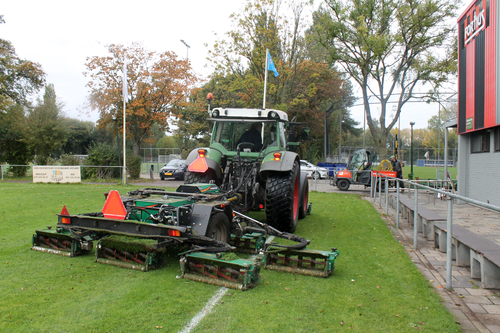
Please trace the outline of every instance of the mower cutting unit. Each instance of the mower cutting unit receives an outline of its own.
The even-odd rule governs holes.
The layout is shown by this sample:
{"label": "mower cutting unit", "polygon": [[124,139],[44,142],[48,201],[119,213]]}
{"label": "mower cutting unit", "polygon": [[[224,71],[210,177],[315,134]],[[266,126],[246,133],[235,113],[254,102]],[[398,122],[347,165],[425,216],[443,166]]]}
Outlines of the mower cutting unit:
{"label": "mower cutting unit", "polygon": [[[333,271],[333,263],[339,251],[326,252],[305,250],[310,241],[293,234],[279,231],[273,227],[232,210],[229,200],[215,184],[187,184],[179,187],[175,193],[157,189],[147,189],[132,191],[122,199],[116,191],[105,194],[107,198],[102,212],[70,215],[65,206],[58,216],[58,223],[55,229],[37,230],[32,239],[32,249],[71,257],[90,253],[95,243],[96,262],[143,271],[161,267],[166,259],[166,253],[179,253],[183,278],[244,290],[254,287],[259,281],[261,267],[301,274],[328,277]],[[276,236],[296,243],[292,245],[281,245],[273,242]],[[239,258],[234,252],[249,254],[247,259]]]}

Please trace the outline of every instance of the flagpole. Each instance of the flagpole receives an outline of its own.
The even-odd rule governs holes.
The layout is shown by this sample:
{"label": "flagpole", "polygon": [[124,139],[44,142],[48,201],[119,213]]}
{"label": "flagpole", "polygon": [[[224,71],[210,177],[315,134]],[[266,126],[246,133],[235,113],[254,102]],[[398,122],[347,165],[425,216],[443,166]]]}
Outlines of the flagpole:
{"label": "flagpole", "polygon": [[267,83],[268,70],[269,56],[269,50],[270,49],[266,48],[265,68],[265,77],[264,86],[263,105],[263,109],[267,108],[266,107],[266,101]]}
{"label": "flagpole", "polygon": [[124,61],[124,67],[123,71],[124,75],[123,80],[123,88],[124,86],[123,93],[123,170],[122,174],[123,174],[122,184],[126,186],[127,184],[127,180],[126,157],[126,102],[128,97],[127,80],[127,60],[125,56]]}

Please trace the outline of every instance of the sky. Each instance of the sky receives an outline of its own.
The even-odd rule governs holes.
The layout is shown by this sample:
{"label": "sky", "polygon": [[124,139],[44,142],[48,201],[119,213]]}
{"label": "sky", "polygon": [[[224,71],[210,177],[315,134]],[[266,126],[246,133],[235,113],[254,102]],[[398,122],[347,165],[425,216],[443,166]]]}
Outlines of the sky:
{"label": "sky", "polygon": [[[98,119],[98,112],[86,113],[82,112],[88,93],[86,86],[88,80],[83,74],[87,57],[107,55],[106,45],[111,43],[129,45],[133,42],[143,42],[147,50],[161,52],[172,51],[182,58],[188,56],[196,73],[206,78],[211,72],[210,68],[206,67],[208,50],[204,45],[212,46],[217,39],[214,32],[221,38],[228,31],[234,28],[229,17],[232,13],[237,13],[242,9],[244,0],[217,0],[210,2],[202,0],[189,0],[179,1],[165,0],[121,1],[109,0],[65,1],[55,0],[17,0],[3,2],[0,11],[0,15],[4,15],[5,24],[0,24],[0,38],[8,40],[13,44],[19,57],[41,64],[43,69],[47,74],[46,83],[53,83],[58,99],[65,103],[64,111],[68,117],[94,121]],[[426,128],[428,119],[438,113],[438,104],[410,103],[402,109],[401,128],[409,128],[409,122],[415,122],[415,128]],[[363,126],[363,106],[351,107],[351,116]],[[378,118],[379,112],[377,106],[372,105],[372,118]],[[360,96],[359,89],[354,89],[355,95]],[[182,43],[181,38],[189,45],[189,49]],[[427,87],[420,91],[428,91]]]}

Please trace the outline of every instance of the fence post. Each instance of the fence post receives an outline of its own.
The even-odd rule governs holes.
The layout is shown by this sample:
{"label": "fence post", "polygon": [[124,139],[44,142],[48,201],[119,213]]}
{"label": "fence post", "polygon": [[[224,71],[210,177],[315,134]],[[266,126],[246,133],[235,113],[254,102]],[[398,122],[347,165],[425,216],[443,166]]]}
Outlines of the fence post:
{"label": "fence post", "polygon": [[396,199],[396,226],[397,230],[399,228],[400,210],[400,206],[399,195],[400,197],[399,188],[399,181],[396,181],[396,192],[397,190]]}
{"label": "fence post", "polygon": [[374,174],[375,173],[371,172],[370,177],[371,177],[370,182],[371,180],[370,193],[370,197],[371,197],[373,201],[375,197],[374,195],[375,191],[374,189],[375,183],[374,181],[375,177],[374,179]]}
{"label": "fence post", "polygon": [[387,177],[383,177],[385,178],[385,214],[388,215],[388,179]]}
{"label": "fence post", "polygon": [[381,188],[382,181],[382,177],[380,174],[380,178],[376,177],[378,178],[377,183],[378,181],[379,197],[379,207],[381,207],[381,193],[382,195]]}
{"label": "fence post", "polygon": [[415,182],[414,188],[415,186],[415,190],[414,213],[414,241],[413,239],[414,244],[414,248],[415,250],[418,249],[418,230],[417,226],[418,214],[418,187],[416,183]]}
{"label": "fence post", "polygon": [[452,240],[452,231],[453,223],[452,219],[453,213],[453,199],[450,197],[446,197],[448,198],[447,221],[447,249],[446,272],[446,288],[451,291],[452,287],[452,245],[453,247]]}

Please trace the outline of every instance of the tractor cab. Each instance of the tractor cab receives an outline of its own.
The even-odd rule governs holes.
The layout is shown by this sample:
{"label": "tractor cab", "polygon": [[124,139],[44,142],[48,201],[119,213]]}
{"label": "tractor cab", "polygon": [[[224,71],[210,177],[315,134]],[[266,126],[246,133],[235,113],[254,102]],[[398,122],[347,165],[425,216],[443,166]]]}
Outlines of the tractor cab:
{"label": "tractor cab", "polygon": [[372,162],[371,153],[368,151],[364,149],[360,149],[360,150],[355,151],[351,157],[350,157],[347,170],[357,170],[355,171],[361,170],[361,171],[365,170],[369,170],[371,167]]}
{"label": "tractor cab", "polygon": [[355,151],[349,160],[348,166],[348,170],[352,170],[352,173],[354,182],[364,185],[368,185],[371,180],[371,175],[370,171],[372,164],[372,160],[370,152],[364,149],[359,150]]}

